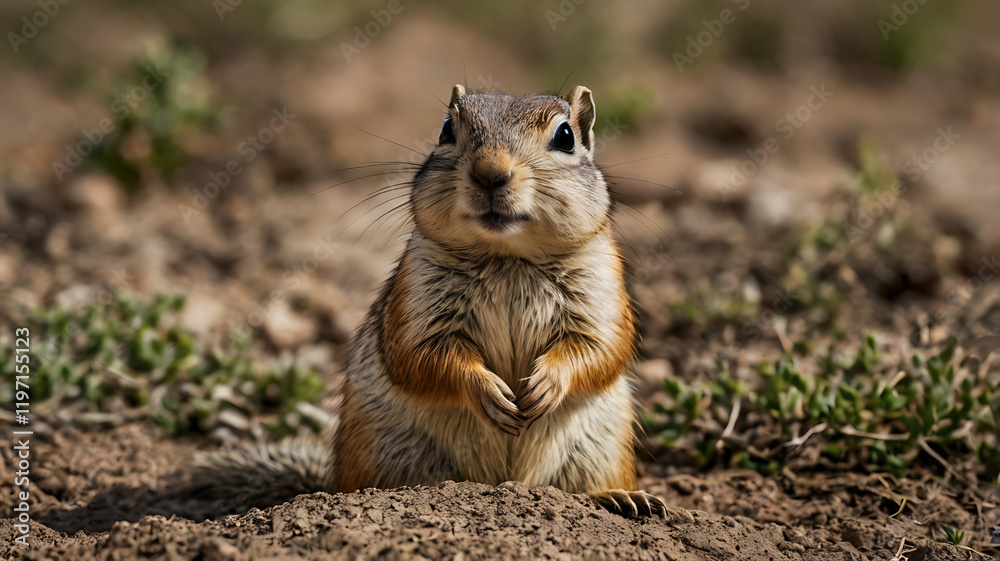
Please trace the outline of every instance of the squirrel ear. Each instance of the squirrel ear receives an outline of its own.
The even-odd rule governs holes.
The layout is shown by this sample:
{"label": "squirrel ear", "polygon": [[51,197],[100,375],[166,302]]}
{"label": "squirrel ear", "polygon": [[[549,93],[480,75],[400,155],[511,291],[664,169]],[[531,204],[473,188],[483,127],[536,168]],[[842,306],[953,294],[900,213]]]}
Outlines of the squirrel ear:
{"label": "squirrel ear", "polygon": [[583,136],[582,143],[589,151],[593,145],[593,126],[595,122],[596,114],[596,110],[591,91],[587,88],[583,86],[576,86],[568,95],[566,99],[571,106],[572,118]]}
{"label": "squirrel ear", "polygon": [[453,88],[450,102],[449,107],[453,107],[457,105],[458,100],[466,95],[466,91],[464,86],[460,84],[456,84]]}

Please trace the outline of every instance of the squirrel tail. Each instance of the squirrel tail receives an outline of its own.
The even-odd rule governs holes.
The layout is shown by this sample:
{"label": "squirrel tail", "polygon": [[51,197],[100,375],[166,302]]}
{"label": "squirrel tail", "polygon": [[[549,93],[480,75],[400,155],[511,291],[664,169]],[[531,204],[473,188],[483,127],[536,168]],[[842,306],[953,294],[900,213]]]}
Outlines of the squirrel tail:
{"label": "squirrel tail", "polygon": [[266,508],[286,501],[299,494],[329,490],[329,475],[333,457],[331,448],[317,437],[298,437],[274,443],[247,444],[233,449],[198,453],[189,468],[181,476],[179,491],[187,496],[212,501],[226,501],[226,511],[233,512],[244,511],[251,507]]}

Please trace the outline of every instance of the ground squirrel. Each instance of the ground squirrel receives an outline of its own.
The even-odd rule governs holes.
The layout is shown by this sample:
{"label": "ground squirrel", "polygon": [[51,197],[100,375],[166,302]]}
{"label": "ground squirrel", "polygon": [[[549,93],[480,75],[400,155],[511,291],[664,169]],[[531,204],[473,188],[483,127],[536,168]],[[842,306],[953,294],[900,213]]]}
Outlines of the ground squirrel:
{"label": "ground squirrel", "polygon": [[276,452],[259,447],[254,454],[219,456],[201,465],[201,476],[226,471],[229,485],[211,485],[214,493],[226,492],[251,464],[266,466],[265,495],[277,500],[283,490],[350,492],[363,488],[432,485],[448,480],[470,480],[494,485],[510,480],[588,494],[607,509],[629,516],[665,516],[668,510],[661,500],[636,488],[635,419],[630,370],[639,342],[634,309],[625,285],[624,264],[611,231],[611,194],[593,158],[595,109],[590,90],[578,85],[566,98],[544,95],[514,96],[496,92],[469,92],[455,85],[438,143],[414,177],[409,207],[416,225],[397,267],[359,329],[345,369],[346,381],[332,450],[324,453],[287,446]]}

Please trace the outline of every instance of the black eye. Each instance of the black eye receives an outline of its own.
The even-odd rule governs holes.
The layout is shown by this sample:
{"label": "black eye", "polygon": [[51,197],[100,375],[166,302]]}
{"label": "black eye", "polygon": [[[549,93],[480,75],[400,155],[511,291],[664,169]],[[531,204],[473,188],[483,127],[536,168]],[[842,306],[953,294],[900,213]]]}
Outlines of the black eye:
{"label": "black eye", "polygon": [[439,138],[439,144],[448,144],[455,143],[455,138],[452,125],[453,123],[451,116],[445,119]]}
{"label": "black eye", "polygon": [[550,149],[559,150],[568,153],[573,153],[575,142],[573,132],[568,122],[565,121],[558,126],[551,143]]}

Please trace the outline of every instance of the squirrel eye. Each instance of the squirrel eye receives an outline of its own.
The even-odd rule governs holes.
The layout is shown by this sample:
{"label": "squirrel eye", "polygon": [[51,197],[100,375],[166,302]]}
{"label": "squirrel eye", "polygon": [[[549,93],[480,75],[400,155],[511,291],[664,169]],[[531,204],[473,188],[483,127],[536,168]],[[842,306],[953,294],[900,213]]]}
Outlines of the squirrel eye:
{"label": "squirrel eye", "polygon": [[556,130],[552,140],[550,148],[568,153],[573,153],[575,142],[573,132],[568,122],[563,121]]}
{"label": "squirrel eye", "polygon": [[455,138],[452,125],[453,123],[451,116],[445,119],[439,138],[439,144],[450,144],[455,142]]}

